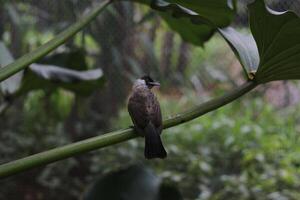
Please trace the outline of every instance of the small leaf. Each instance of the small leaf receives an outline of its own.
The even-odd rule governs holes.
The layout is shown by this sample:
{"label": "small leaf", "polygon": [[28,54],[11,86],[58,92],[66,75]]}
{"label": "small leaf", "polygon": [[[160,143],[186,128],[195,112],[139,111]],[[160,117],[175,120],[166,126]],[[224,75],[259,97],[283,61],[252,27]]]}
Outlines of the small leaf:
{"label": "small leaf", "polygon": [[88,95],[96,89],[101,87],[104,82],[102,70],[98,69],[84,71],[80,71],[68,69],[50,65],[32,64],[26,72],[23,79],[22,86],[18,92],[20,94],[26,93],[31,90],[40,89],[52,90],[60,87],[77,93],[81,95]]}
{"label": "small leaf", "polygon": [[[1,92],[5,95],[10,95],[17,91],[20,86],[23,74],[23,71],[20,72],[14,75],[8,79],[0,83]],[[9,64],[13,62],[14,61],[13,57],[10,52],[7,48],[4,43],[0,41],[0,68]]]}
{"label": "small leaf", "polygon": [[243,34],[238,32],[234,29],[230,27],[229,28],[219,29],[220,34],[223,36],[234,52],[238,58],[245,72],[250,79],[251,79],[250,74],[256,71],[258,67],[259,63],[259,56],[257,47],[254,39],[252,35],[250,34]]}
{"label": "small leaf", "polygon": [[251,30],[257,44],[260,57],[260,62],[255,78],[259,83],[263,83],[276,80],[283,80],[300,79],[300,18],[294,13],[290,11],[280,13],[272,10],[266,6],[262,0],[256,0],[255,2],[249,5]]}

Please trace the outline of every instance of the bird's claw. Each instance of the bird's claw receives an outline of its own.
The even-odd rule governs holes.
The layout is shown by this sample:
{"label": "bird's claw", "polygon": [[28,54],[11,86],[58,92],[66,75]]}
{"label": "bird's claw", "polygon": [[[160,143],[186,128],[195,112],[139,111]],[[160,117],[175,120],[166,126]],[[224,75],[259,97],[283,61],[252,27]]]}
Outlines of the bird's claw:
{"label": "bird's claw", "polygon": [[137,127],[133,125],[129,126],[129,128],[132,128],[136,134],[142,137],[144,137],[143,132],[142,134],[142,130]]}

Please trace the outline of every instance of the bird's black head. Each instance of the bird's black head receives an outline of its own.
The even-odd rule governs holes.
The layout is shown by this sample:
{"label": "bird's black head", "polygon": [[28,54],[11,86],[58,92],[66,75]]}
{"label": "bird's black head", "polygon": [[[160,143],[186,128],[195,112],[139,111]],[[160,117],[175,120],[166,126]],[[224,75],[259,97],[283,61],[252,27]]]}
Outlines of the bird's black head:
{"label": "bird's black head", "polygon": [[146,75],[140,78],[140,79],[145,81],[146,84],[149,89],[150,89],[155,86],[160,86],[160,84],[159,83],[154,81],[150,76]]}

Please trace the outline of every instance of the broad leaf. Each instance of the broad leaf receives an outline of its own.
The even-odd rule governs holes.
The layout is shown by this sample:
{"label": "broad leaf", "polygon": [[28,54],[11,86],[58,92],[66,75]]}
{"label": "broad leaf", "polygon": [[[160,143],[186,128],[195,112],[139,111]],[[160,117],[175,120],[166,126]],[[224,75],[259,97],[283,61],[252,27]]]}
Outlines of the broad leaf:
{"label": "broad leaf", "polygon": [[[63,68],[51,65],[35,64],[30,65],[25,74],[22,71],[14,75],[8,79],[0,83],[1,91],[4,95],[20,95],[32,90],[39,89],[52,90],[60,87],[74,92],[80,95],[88,95],[96,89],[101,87],[104,82],[103,74],[101,69],[99,69],[84,71],[70,70],[73,69],[87,69],[87,65],[82,50],[76,50],[72,51],[54,54],[45,58],[39,62],[59,64],[72,69]],[[4,44],[5,43],[0,42],[0,67],[13,62],[14,60],[9,51]]]}
{"label": "broad leaf", "polygon": [[158,199],[160,180],[158,177],[156,177],[152,170],[146,169],[140,166],[132,166],[132,167],[111,173],[99,178],[96,182],[89,187],[84,196],[83,200],[105,199],[116,200],[120,199],[137,200],[143,199],[148,200],[153,200]]}
{"label": "broad leaf", "polygon": [[115,172],[113,172],[98,178],[86,191],[82,199],[85,200],[106,199],[113,200],[117,200],[121,199],[126,200],[157,200],[164,199],[181,200],[183,199],[180,193],[177,188],[172,185],[168,185],[164,183],[161,183],[161,179],[155,175],[153,171],[147,168],[141,167],[143,166],[136,165]]}
{"label": "broad leaf", "polygon": [[96,89],[101,87],[104,82],[103,74],[101,69],[97,69],[84,71],[80,71],[68,69],[50,65],[32,64],[26,72],[24,78],[22,82],[22,86],[18,92],[18,94],[22,94],[27,92],[31,90],[40,89],[51,90],[55,89],[59,87],[75,92],[81,95],[88,95]]}
{"label": "broad leaf", "polygon": [[300,79],[300,18],[292,12],[276,12],[266,7],[262,0],[257,0],[249,6],[251,30],[256,41],[260,57],[259,67],[255,76],[256,80],[260,83],[263,83],[276,80],[281,80]]}
{"label": "broad leaf", "polygon": [[204,0],[200,1],[190,0],[152,0],[154,1],[146,0],[134,0],[134,1],[150,5],[153,9],[157,10],[159,14],[174,31],[178,32],[185,41],[201,46],[213,35],[217,27],[225,27],[229,25],[233,18],[235,12],[232,6],[232,1],[222,0]]}
{"label": "broad leaf", "polygon": [[[23,75],[23,71],[22,71],[12,76],[8,79],[0,83],[1,92],[5,95],[10,95],[16,92],[20,86],[21,80]],[[14,61],[13,57],[10,52],[6,47],[4,43],[0,41],[0,68],[5,66],[13,62]]]}
{"label": "broad leaf", "polygon": [[191,0],[153,0],[153,4],[157,9],[161,9],[164,11],[169,10],[173,10],[174,16],[178,17],[183,16],[187,16],[193,18],[197,21],[197,18],[199,18],[199,23],[210,23],[217,27],[223,27],[228,26],[231,22],[234,14],[233,2],[230,0],[197,0],[199,1]]}
{"label": "broad leaf", "polygon": [[[259,56],[257,47],[254,39],[252,35],[250,34],[243,34],[230,27],[229,28],[219,29],[220,34],[223,36],[230,46],[238,58],[247,76],[248,76],[252,75],[250,74],[256,71],[259,64]],[[248,77],[251,78],[253,77]]]}

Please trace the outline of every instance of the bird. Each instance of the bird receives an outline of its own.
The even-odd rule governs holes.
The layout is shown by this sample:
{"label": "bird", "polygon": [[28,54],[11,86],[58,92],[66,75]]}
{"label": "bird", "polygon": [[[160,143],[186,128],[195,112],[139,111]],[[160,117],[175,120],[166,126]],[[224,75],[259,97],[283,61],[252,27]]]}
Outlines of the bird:
{"label": "bird", "polygon": [[160,136],[163,128],[162,121],[162,117],[160,105],[156,97],[151,90],[154,86],[160,86],[159,82],[155,82],[150,76],[146,75],[134,81],[131,93],[128,100],[128,111],[132,121],[134,125],[133,127],[136,133],[141,136],[145,137],[145,142],[144,155],[146,159],[160,158],[162,159],[167,157],[167,153],[164,147]]}

